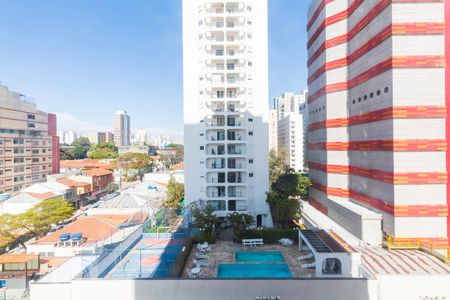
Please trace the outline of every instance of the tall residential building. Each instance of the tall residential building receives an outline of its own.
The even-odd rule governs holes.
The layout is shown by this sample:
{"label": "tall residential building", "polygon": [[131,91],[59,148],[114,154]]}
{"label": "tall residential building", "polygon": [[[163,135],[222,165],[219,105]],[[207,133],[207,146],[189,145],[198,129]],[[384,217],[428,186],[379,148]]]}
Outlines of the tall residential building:
{"label": "tall residential building", "polygon": [[46,181],[46,176],[50,174],[59,172],[59,139],[57,135],[56,119],[56,115],[43,112],[38,110],[35,103],[29,100],[24,96],[18,93],[10,91],[6,86],[0,85],[0,193],[10,193],[29,186],[37,182]]}
{"label": "tall residential building", "polygon": [[423,245],[437,249],[444,249],[449,246],[450,224],[450,188],[448,172],[450,167],[450,150],[448,146],[450,135],[450,110],[445,106],[450,104],[450,36],[445,37],[446,25],[448,35],[450,30],[444,15],[444,1],[330,1],[314,0],[308,12],[309,122],[309,160],[310,173],[313,184],[310,193],[311,204],[357,235],[361,235],[361,217],[366,211],[382,214],[382,232],[395,238],[417,238]]}
{"label": "tall residential building", "polygon": [[305,103],[306,99],[306,90],[301,94],[296,94],[288,92],[283,93],[280,97],[274,97],[274,107],[277,111],[277,116],[278,120],[280,120],[288,115],[293,113],[298,115],[300,112],[300,108],[301,104]]}
{"label": "tall residential building", "polygon": [[127,113],[126,111],[118,111],[115,116],[114,119],[114,141],[117,147],[118,146],[126,146],[130,145],[131,136],[130,131],[130,117]]}
{"label": "tall residential building", "polygon": [[64,144],[71,145],[79,136],[78,134],[72,131],[60,131],[59,134],[60,144]]}
{"label": "tall residential building", "polygon": [[91,132],[89,133],[88,134],[88,138],[91,144],[107,143],[111,142],[114,143],[114,136],[112,132]]}
{"label": "tall residential building", "polygon": [[308,120],[306,97],[306,90],[301,94],[283,93],[282,96],[274,98],[274,105],[276,113],[277,123],[277,146],[276,150],[285,154],[285,163],[296,171],[303,171],[307,165],[306,161],[307,145],[307,118]]}
{"label": "tall residential building", "polygon": [[248,212],[256,217],[257,225],[272,226],[270,212],[265,200],[268,188],[268,39],[267,0],[220,1],[198,0],[183,0],[184,88],[184,102],[186,198],[189,202],[203,201],[214,206],[218,216],[224,216],[233,211]]}
{"label": "tall residential building", "polygon": [[278,127],[277,110],[273,109],[269,109],[269,117],[268,121],[269,125],[268,124],[269,136],[269,150],[272,150],[277,151],[278,149]]}
{"label": "tall residential building", "polygon": [[147,130],[145,129],[137,129],[135,133],[135,139],[137,144],[140,145],[144,145],[147,141]]}
{"label": "tall residential building", "polygon": [[304,154],[305,150],[304,145],[304,131],[303,116],[299,114],[289,114],[278,121],[277,128],[277,136],[278,140],[277,144],[278,146],[277,150],[283,153],[285,157],[285,164],[294,170],[298,172],[302,172],[304,168]]}

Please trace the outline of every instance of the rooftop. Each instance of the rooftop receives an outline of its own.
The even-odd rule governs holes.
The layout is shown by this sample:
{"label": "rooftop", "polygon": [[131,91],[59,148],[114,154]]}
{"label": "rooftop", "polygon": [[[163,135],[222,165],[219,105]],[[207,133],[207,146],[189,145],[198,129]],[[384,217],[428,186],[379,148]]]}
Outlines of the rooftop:
{"label": "rooftop", "polygon": [[21,263],[26,263],[35,260],[39,259],[39,255],[37,254],[3,254],[5,255],[0,255],[0,264],[4,264]]}
{"label": "rooftop", "polygon": [[84,255],[82,256],[76,256],[72,257],[64,263],[42,278],[37,282],[44,283],[69,282],[74,278],[93,262],[94,260],[98,258],[98,255]]}
{"label": "rooftop", "polygon": [[99,168],[94,168],[96,169],[85,170],[84,173],[89,176],[100,176],[109,175],[113,174],[113,172],[105,169]]}
{"label": "rooftop", "polygon": [[115,166],[114,162],[109,161],[105,160],[95,159],[85,159],[81,160],[62,160],[60,163],[60,167],[64,169],[65,168],[81,169],[88,168],[95,168],[100,167],[106,169],[110,169],[114,167]]}
{"label": "rooftop", "polygon": [[56,243],[60,241],[60,235],[66,233],[82,233],[84,238],[86,238],[86,242],[99,242],[104,241],[109,238],[115,233],[119,231],[119,230],[116,226],[105,221],[100,218],[94,217],[83,217],[79,219],[55,232],[49,234],[33,243],[34,245],[39,244],[52,244]]}

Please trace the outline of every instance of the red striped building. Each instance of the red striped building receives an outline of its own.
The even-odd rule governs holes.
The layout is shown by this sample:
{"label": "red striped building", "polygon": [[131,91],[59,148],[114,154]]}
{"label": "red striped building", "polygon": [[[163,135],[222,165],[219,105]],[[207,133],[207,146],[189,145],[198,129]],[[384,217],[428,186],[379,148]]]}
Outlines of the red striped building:
{"label": "red striped building", "polygon": [[450,102],[450,27],[444,20],[450,20],[450,0],[313,0],[308,13],[308,50],[309,159],[310,173],[313,184],[310,194],[310,204],[339,222],[344,216],[329,213],[330,207],[336,208],[336,203],[350,201],[382,215],[381,231],[397,238],[420,238],[433,248],[442,249],[449,247],[450,225],[450,185],[448,173],[450,166],[450,152],[446,141],[450,139],[450,112],[447,106]]}

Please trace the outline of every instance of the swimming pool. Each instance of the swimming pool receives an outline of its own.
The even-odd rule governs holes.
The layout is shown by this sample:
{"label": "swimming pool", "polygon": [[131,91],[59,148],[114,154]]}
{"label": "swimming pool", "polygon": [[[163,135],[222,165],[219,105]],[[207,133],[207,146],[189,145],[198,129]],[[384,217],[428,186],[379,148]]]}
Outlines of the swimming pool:
{"label": "swimming pool", "polygon": [[291,278],[292,276],[291,272],[286,264],[220,264],[218,268],[218,278]]}
{"label": "swimming pool", "polygon": [[236,252],[235,259],[236,257],[236,262],[260,262],[265,263],[270,262],[277,263],[281,262],[285,262],[285,260],[283,254],[279,251],[256,252],[254,252],[248,251],[250,252]]}

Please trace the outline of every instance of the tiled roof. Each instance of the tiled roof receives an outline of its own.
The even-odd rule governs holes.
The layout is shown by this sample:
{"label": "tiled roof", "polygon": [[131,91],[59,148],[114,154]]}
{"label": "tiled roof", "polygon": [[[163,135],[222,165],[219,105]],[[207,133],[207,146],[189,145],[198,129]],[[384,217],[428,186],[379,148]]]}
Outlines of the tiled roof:
{"label": "tiled roof", "polygon": [[171,167],[171,170],[175,171],[180,170],[184,170],[185,167],[184,162],[179,162],[181,163],[176,164]]}
{"label": "tiled roof", "polygon": [[31,195],[31,196],[40,200],[44,200],[52,198],[56,196],[58,195],[52,192],[51,192],[41,193],[43,194],[37,193],[27,192],[27,194]]}
{"label": "tiled roof", "polygon": [[60,163],[60,167],[63,168],[76,168],[80,169],[87,168],[95,168],[100,167],[102,168],[109,169],[113,168],[115,164],[112,162],[107,162],[97,159],[85,159],[83,160],[62,160]]}
{"label": "tiled roof", "polygon": [[86,182],[80,182],[76,181],[66,178],[61,178],[63,179],[59,179],[56,181],[62,184],[66,185],[70,187],[86,187],[86,186],[90,187],[91,184]]}
{"label": "tiled roof", "polygon": [[113,234],[120,230],[115,226],[98,218],[94,217],[83,217],[57,231],[46,236],[33,243],[36,244],[50,244],[58,242],[61,234],[68,233],[74,234],[75,233],[82,233],[84,238],[86,238],[88,242],[100,242],[110,238],[112,234]]}
{"label": "tiled roof", "polygon": [[13,263],[25,263],[30,261],[33,260],[39,259],[39,255],[37,254],[3,254],[5,255],[0,255],[0,264]]}
{"label": "tiled roof", "polygon": [[111,171],[99,168],[95,168],[95,169],[86,170],[84,171],[86,175],[93,176],[101,176],[114,174]]}

